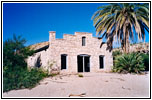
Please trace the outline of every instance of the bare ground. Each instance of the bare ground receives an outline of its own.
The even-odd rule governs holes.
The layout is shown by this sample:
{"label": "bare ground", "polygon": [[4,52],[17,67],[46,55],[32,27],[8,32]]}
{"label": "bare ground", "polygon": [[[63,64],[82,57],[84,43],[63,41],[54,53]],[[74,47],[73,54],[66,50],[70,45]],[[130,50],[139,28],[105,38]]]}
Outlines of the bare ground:
{"label": "bare ground", "polygon": [[78,77],[78,75],[59,75],[52,78],[53,77],[46,78],[42,81],[40,83],[40,85],[39,85],[34,88],[30,90],[29,89],[13,90],[9,92],[5,93],[3,93],[3,97],[28,97],[70,97],[68,96],[74,97],[78,97],[82,96],[87,97],[130,97],[149,97],[149,74],[141,75],[124,74],[108,73],[83,73],[83,76],[85,77]]}

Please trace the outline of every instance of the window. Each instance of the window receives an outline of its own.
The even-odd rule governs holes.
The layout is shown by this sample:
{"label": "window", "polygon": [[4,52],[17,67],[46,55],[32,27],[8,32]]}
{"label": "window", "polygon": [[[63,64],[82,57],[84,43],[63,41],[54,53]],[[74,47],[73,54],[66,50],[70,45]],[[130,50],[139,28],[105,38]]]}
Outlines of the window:
{"label": "window", "polygon": [[82,37],[82,46],[85,46],[85,41],[86,37]]}
{"label": "window", "polygon": [[61,57],[61,71],[63,69],[67,69],[67,55],[66,54],[62,54]]}
{"label": "window", "polygon": [[99,61],[100,69],[103,69],[104,67],[104,56],[102,55],[99,56]]}

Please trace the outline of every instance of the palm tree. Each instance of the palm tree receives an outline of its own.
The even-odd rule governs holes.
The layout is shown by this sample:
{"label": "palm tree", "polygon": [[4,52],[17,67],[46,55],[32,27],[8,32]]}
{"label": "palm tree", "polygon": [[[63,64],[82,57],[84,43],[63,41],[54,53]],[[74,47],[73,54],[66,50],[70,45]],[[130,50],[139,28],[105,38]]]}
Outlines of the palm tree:
{"label": "palm tree", "polygon": [[[144,40],[145,42],[145,32],[148,31],[149,33],[149,4],[147,3],[110,3],[112,4],[105,5],[98,8],[99,10],[95,12],[93,16],[92,17],[94,25],[96,29],[96,34],[100,36],[103,38],[105,37],[107,41],[107,49],[111,51],[112,50],[113,42],[117,41],[115,42],[121,43],[121,46],[124,52],[127,53],[129,52],[129,48],[130,40],[133,41],[134,41],[135,38],[140,40]],[[137,37],[138,35],[138,39]]]}

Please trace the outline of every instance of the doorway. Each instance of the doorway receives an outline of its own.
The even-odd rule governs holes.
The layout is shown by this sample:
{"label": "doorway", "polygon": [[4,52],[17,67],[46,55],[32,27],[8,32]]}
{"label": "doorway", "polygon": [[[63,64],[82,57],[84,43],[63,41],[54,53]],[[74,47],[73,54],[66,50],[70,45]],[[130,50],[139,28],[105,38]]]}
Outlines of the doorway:
{"label": "doorway", "polygon": [[83,55],[78,55],[77,58],[78,68],[78,72],[90,72],[90,56],[85,54],[81,54]]}
{"label": "doorway", "polygon": [[67,69],[67,55],[66,54],[62,54],[61,57],[61,70],[66,69]]}
{"label": "doorway", "polygon": [[99,56],[99,61],[100,69],[104,69],[104,56],[102,55]]}

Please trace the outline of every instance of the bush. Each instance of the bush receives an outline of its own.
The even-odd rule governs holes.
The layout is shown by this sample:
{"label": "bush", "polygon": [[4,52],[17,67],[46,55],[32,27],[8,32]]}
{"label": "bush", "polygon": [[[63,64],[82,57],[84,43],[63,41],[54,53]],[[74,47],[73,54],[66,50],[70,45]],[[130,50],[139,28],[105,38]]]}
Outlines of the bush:
{"label": "bush", "polygon": [[142,73],[140,72],[145,70],[145,66],[144,65],[142,56],[138,53],[131,53],[129,54],[124,54],[121,56],[117,56],[114,62],[115,62],[115,64],[113,68],[113,72],[124,73]]}
{"label": "bush", "polygon": [[117,56],[122,55],[122,52],[119,50],[114,51],[112,52],[113,60],[113,64],[115,67],[115,62],[114,61]]}
{"label": "bush", "polygon": [[117,50],[112,52],[112,56],[115,57],[123,54],[122,53],[120,50]]}
{"label": "bush", "polygon": [[78,74],[78,77],[83,77],[83,75],[82,74]]}
{"label": "bush", "polygon": [[143,62],[145,67],[145,71],[149,71],[149,54],[147,54],[141,53],[142,59],[143,57]]}
{"label": "bush", "polygon": [[3,73],[3,92],[6,92],[13,89],[19,89],[28,88],[32,88],[36,86],[39,82],[39,81],[48,76],[49,75],[45,72],[44,72],[40,69],[31,69],[29,72],[29,70],[18,67],[19,68],[15,67],[15,70],[5,69],[5,71]]}
{"label": "bush", "polygon": [[27,67],[27,65],[25,61],[25,59],[29,56],[33,55],[34,51],[32,50],[30,50],[30,48],[24,46],[24,45],[26,42],[27,41],[23,38],[20,37],[22,36],[16,36],[14,34],[12,39],[9,39],[4,42],[3,49],[3,67],[7,67],[6,66],[10,68],[13,68],[17,66],[21,66],[25,68]]}
{"label": "bush", "polygon": [[31,88],[35,86],[36,86],[37,83],[39,83],[39,81],[43,79],[43,78],[48,76],[48,74],[44,72],[40,69],[33,69],[29,70],[27,69],[27,65],[25,61],[25,59],[29,56],[31,56],[34,52],[35,51],[28,49],[30,48],[25,47],[24,45],[26,41],[26,40],[21,38],[21,36],[15,37],[17,36],[13,35],[13,39],[9,39],[4,42],[3,51],[3,92],[5,92],[14,89]]}

